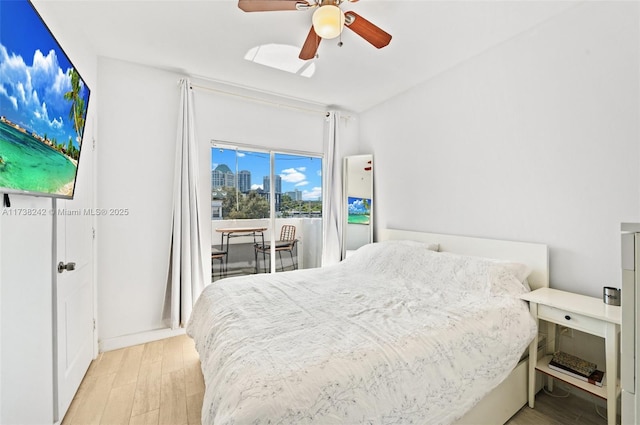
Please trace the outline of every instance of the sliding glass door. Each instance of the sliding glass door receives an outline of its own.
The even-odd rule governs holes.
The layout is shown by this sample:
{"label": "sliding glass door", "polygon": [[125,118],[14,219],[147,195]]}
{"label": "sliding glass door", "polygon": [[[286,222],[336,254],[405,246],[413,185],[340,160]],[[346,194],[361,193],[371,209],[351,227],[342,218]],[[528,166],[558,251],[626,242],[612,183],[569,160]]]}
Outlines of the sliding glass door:
{"label": "sliding glass door", "polygon": [[212,281],[227,276],[284,271],[302,268],[319,267],[322,249],[322,157],[307,154],[266,151],[255,148],[214,144],[211,150],[211,209],[212,231]]}

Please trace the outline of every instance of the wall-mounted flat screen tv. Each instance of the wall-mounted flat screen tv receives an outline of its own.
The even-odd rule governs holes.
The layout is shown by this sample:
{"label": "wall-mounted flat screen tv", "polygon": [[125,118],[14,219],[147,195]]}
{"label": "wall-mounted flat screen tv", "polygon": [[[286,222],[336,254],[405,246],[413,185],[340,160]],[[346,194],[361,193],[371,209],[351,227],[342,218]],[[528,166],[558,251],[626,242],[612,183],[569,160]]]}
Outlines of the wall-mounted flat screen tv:
{"label": "wall-mounted flat screen tv", "polygon": [[31,2],[27,0],[0,1],[0,193],[17,193],[73,199],[89,100],[90,90]]}

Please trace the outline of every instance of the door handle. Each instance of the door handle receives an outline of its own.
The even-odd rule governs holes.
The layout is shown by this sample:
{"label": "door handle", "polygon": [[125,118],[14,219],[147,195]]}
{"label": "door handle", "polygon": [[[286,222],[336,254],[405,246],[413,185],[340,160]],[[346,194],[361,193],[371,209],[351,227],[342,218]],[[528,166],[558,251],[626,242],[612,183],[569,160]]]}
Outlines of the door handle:
{"label": "door handle", "polygon": [[76,263],[74,262],[70,262],[66,264],[65,263],[61,261],[62,262],[59,262],[57,269],[58,273],[63,273],[66,269],[67,271],[71,271],[75,270]]}

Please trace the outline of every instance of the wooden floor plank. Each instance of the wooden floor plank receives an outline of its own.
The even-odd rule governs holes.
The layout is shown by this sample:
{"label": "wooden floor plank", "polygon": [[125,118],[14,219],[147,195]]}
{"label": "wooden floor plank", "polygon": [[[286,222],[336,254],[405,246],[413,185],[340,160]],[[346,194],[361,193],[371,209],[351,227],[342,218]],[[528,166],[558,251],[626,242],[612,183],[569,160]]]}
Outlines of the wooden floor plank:
{"label": "wooden floor plank", "polygon": [[143,352],[142,363],[155,363],[162,360],[164,350],[165,340],[157,340],[159,341],[154,341],[144,344],[144,348]]}
{"label": "wooden floor plank", "polygon": [[129,384],[117,386],[113,386],[110,393],[102,415],[100,421],[100,425],[128,425],[132,414],[132,408],[136,384],[135,382]]}
{"label": "wooden floor plank", "polygon": [[144,346],[133,346],[124,350],[120,368],[119,368],[113,385],[116,386],[127,385],[133,383],[134,385],[137,381],[144,349]]}
{"label": "wooden floor plank", "polygon": [[102,353],[95,362],[94,367],[90,367],[89,371],[87,373],[91,376],[96,376],[112,374],[117,373],[120,367],[123,357],[124,357],[125,349],[121,349]]}
{"label": "wooden floor plank", "polygon": [[87,425],[100,424],[102,416],[110,394],[113,382],[115,378],[115,373],[105,374],[85,378],[85,381],[88,381],[83,396],[79,398],[75,398],[72,404],[76,404],[75,412],[69,425]]}
{"label": "wooden floor plank", "polygon": [[162,359],[154,363],[143,363],[140,368],[132,411],[132,415],[139,415],[151,411],[158,410],[160,405],[161,373]]}
{"label": "wooden floor plank", "polygon": [[203,400],[204,393],[196,393],[187,397],[187,409],[188,425],[201,425],[201,415]]}
{"label": "wooden floor plank", "polygon": [[[507,425],[607,425],[607,420],[597,414],[595,401],[582,398],[590,396],[583,394],[579,396],[561,389],[557,389],[553,394],[548,394],[542,391],[537,394],[534,409],[529,408],[527,404],[505,424]],[[600,408],[602,414],[606,415],[606,409]]]}
{"label": "wooden floor plank", "polygon": [[165,339],[164,352],[162,358],[162,375],[178,370],[182,370],[184,366],[183,359],[183,341],[178,337]]}
{"label": "wooden floor plank", "polygon": [[129,425],[159,425],[159,409],[151,411],[136,416],[132,416]]}
{"label": "wooden floor plank", "polygon": [[201,368],[200,362],[198,358],[189,358],[184,361],[185,382],[186,388],[186,395],[189,396],[196,394],[204,393],[205,386]]}
{"label": "wooden floor plank", "polygon": [[161,384],[160,411],[159,425],[188,425],[187,408],[184,372],[181,368],[167,373],[162,373]]}

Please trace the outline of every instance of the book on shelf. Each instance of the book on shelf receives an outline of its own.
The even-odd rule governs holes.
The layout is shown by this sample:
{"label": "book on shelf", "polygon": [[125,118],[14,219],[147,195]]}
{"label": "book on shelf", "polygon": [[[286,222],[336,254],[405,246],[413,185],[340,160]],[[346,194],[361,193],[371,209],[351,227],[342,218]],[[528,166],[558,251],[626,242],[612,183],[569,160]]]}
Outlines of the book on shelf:
{"label": "book on shelf", "polygon": [[602,388],[604,381],[604,372],[599,370],[595,370],[588,378],[584,376],[571,371],[553,364],[550,361],[549,368],[571,376],[580,380],[597,386]]}
{"label": "book on shelf", "polygon": [[554,354],[550,363],[557,367],[571,372],[584,377],[589,378],[592,373],[598,369],[596,364],[585,360],[573,355],[560,351],[554,353]]}

